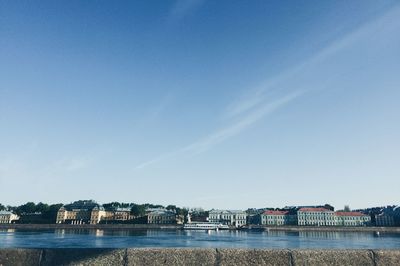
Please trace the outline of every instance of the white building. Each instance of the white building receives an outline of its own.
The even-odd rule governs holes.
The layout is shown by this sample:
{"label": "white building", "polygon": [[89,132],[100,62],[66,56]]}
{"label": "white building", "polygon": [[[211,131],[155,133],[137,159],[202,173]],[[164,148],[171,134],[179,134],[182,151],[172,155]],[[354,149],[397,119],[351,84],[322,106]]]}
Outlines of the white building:
{"label": "white building", "polygon": [[320,207],[318,208],[301,208],[297,211],[298,223],[299,226],[332,226],[336,225],[335,212],[324,208]]}
{"label": "white building", "polygon": [[15,221],[19,219],[19,216],[9,211],[0,211],[0,224],[9,224],[14,222]]}
{"label": "white building", "polygon": [[296,225],[297,223],[297,219],[296,215],[293,215],[289,214],[289,211],[282,211],[268,210],[266,211],[260,215],[261,217],[261,224],[264,225],[276,226],[289,225]]}
{"label": "white building", "polygon": [[175,211],[163,209],[148,209],[147,218],[147,223],[150,224],[176,224],[177,222],[177,216]]}
{"label": "white building", "polygon": [[245,211],[237,210],[212,210],[210,211],[209,212],[209,222],[214,223],[220,223],[237,227],[244,226],[246,223],[247,215]]}
{"label": "white building", "polygon": [[360,212],[337,212],[335,213],[336,221],[336,225],[339,226],[364,226],[369,225],[371,221],[371,217],[368,215],[364,214]]}

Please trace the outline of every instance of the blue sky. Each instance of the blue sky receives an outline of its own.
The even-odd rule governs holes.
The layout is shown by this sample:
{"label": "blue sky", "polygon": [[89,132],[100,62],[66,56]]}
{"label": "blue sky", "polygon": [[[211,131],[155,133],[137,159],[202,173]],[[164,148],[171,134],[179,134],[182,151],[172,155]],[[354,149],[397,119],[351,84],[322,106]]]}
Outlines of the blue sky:
{"label": "blue sky", "polygon": [[78,199],[94,199],[100,202],[119,201],[143,203],[147,202],[209,208],[239,208],[330,203],[338,207],[348,204],[353,208],[399,203],[400,171],[400,4],[396,1],[241,1],[171,0],[167,1],[0,1],[0,188],[0,202],[4,204],[19,204],[27,201],[68,202]]}

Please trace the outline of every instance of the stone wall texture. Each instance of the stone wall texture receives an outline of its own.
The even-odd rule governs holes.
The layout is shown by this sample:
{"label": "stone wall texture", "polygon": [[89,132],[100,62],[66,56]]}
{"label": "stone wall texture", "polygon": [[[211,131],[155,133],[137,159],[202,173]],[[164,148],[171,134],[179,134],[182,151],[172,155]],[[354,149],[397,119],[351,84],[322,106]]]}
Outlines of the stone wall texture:
{"label": "stone wall texture", "polygon": [[58,265],[119,265],[123,266],[134,265],[238,265],[287,265],[291,266],[302,265],[396,265],[400,265],[400,250],[295,250],[247,249],[195,249],[177,248],[155,249],[151,248],[107,249],[74,249],[61,248],[57,249],[0,249],[0,266],[16,265],[27,266]]}

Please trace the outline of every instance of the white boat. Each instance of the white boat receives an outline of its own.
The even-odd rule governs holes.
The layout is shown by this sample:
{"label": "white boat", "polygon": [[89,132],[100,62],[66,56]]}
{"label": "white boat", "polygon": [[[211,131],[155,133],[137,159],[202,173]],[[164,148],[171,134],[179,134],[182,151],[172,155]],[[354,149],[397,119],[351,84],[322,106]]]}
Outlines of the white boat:
{"label": "white boat", "polygon": [[195,222],[191,223],[185,223],[183,229],[188,230],[214,230],[229,229],[229,226],[227,225],[220,224],[216,223],[204,222]]}

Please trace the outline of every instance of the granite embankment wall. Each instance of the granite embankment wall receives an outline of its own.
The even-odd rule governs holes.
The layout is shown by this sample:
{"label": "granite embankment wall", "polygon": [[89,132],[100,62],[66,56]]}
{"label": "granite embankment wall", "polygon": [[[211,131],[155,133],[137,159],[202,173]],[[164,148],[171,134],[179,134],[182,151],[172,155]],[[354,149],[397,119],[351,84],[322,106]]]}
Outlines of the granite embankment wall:
{"label": "granite embankment wall", "polygon": [[[81,225],[61,224],[0,224],[0,229],[12,229],[35,230],[67,229],[91,229],[114,230],[159,230],[157,229],[166,230],[175,230],[182,229],[183,225],[171,225],[149,224],[85,224]],[[318,231],[341,232],[373,232],[400,233],[400,227],[333,227],[323,226],[319,227],[307,226],[261,226],[253,225],[251,226],[246,226],[239,229],[235,228],[231,228],[231,230],[249,230],[247,229],[255,230],[299,232],[308,231]]]}
{"label": "granite embankment wall", "polygon": [[119,265],[123,266],[130,265],[248,265],[363,265],[400,265],[400,250],[272,250],[250,249],[174,249],[169,249],[0,249],[0,265],[29,265]]}
{"label": "granite embankment wall", "polygon": [[13,229],[36,230],[59,229],[105,229],[103,230],[110,229],[129,229],[127,230],[135,229],[142,230],[151,229],[174,230],[181,229],[183,225],[170,225],[148,224],[84,224],[80,225],[62,224],[0,224],[0,229]]}

